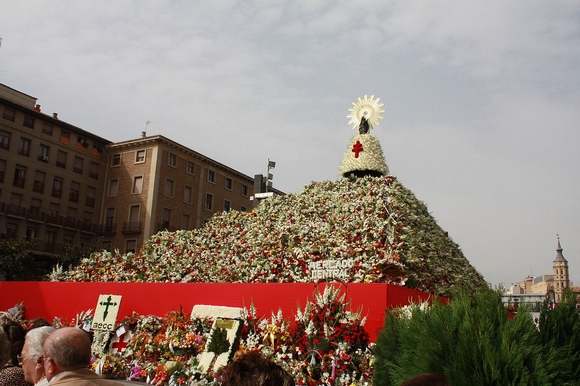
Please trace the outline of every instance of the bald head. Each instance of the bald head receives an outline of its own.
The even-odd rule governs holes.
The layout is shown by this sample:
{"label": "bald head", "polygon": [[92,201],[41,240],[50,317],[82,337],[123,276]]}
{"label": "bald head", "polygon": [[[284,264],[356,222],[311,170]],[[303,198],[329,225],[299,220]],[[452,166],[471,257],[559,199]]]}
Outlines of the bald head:
{"label": "bald head", "polygon": [[91,357],[91,345],[89,337],[87,333],[79,328],[71,327],[66,327],[57,330],[47,337],[43,346],[44,358],[51,358],[58,368],[64,370],[68,370],[86,367],[89,365]]}

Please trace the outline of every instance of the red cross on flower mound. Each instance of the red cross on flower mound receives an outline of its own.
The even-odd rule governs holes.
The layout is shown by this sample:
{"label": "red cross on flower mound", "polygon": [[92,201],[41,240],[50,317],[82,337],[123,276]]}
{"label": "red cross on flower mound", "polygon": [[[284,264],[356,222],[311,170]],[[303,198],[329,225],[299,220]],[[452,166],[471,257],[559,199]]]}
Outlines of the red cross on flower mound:
{"label": "red cross on flower mound", "polygon": [[358,139],[354,145],[353,144],[352,150],[355,154],[355,158],[358,158],[359,154],[359,153],[363,151],[363,146]]}
{"label": "red cross on flower mound", "polygon": [[124,341],[124,338],[126,334],[122,334],[124,335],[120,336],[118,341],[112,343],[111,347],[111,351],[112,351],[116,350],[118,353],[122,353],[128,345],[128,343]]}

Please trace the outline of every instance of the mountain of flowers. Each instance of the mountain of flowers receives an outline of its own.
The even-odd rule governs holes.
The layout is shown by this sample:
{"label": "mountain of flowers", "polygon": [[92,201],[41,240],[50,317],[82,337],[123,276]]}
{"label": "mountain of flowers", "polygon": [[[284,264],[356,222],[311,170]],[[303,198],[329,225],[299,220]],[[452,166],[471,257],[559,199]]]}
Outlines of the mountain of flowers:
{"label": "mountain of flowers", "polygon": [[484,283],[482,276],[472,267],[457,245],[437,224],[424,203],[420,201],[393,176],[346,179],[310,183],[300,193],[272,197],[262,201],[252,212],[231,211],[218,213],[202,228],[190,231],[161,232],[151,237],[139,252],[126,254],[104,251],[94,253],[72,270],[60,273],[52,279],[70,281],[169,282],[313,282],[312,269],[326,262],[346,269],[346,282],[383,282],[404,285],[424,291],[444,295],[455,285],[478,287]]}

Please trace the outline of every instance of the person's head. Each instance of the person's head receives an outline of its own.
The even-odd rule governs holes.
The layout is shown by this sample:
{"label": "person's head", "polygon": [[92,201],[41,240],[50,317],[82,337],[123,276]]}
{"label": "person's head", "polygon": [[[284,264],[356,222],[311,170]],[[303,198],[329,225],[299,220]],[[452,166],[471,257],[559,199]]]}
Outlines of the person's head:
{"label": "person's head", "polygon": [[10,342],[7,336],[3,330],[4,329],[0,329],[0,370],[7,363],[10,361],[11,357],[11,347]]}
{"label": "person's head", "polygon": [[294,386],[295,382],[291,375],[280,366],[268,359],[262,356],[260,352],[251,351],[241,355],[225,368],[222,374],[222,386]]}
{"label": "person's head", "polygon": [[43,318],[34,318],[36,319],[29,320],[29,321],[26,327],[27,327],[28,330],[32,330],[32,329],[44,326],[52,326],[50,322]]}
{"label": "person's head", "polygon": [[451,386],[451,384],[447,378],[444,375],[436,373],[423,373],[425,374],[420,374],[413,377],[401,383],[400,386]]}
{"label": "person's head", "polygon": [[25,330],[20,324],[11,320],[7,320],[3,325],[3,330],[8,338],[10,342],[11,346],[11,360],[13,365],[18,365],[18,360],[17,358],[21,351],[24,343]]}
{"label": "person's head", "polygon": [[57,330],[47,337],[43,346],[43,351],[45,375],[49,381],[53,376],[63,371],[84,368],[89,365],[91,357],[91,344],[88,334],[84,331],[75,327],[65,327]]}
{"label": "person's head", "polygon": [[23,369],[26,381],[33,383],[37,382],[44,376],[43,355],[43,344],[46,338],[56,330],[54,327],[47,326],[31,329],[25,336],[25,342],[19,359],[19,364]]}

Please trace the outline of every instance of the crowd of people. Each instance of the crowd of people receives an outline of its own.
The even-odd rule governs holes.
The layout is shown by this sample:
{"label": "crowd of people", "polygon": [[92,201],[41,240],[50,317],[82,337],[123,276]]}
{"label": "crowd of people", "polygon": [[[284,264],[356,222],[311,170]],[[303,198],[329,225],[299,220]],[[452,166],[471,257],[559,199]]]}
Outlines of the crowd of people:
{"label": "crowd of people", "polygon": [[[104,379],[90,369],[91,355],[91,343],[89,334],[82,329],[74,327],[53,328],[46,320],[38,319],[31,322],[26,329],[18,323],[10,320],[4,323],[0,332],[0,386],[75,385],[86,386],[90,385],[115,386],[120,385],[116,381]],[[221,386],[295,386],[295,382],[291,375],[280,366],[256,351],[249,351],[238,356],[222,371]],[[401,386],[451,386],[444,376],[437,374],[421,374],[402,383]]]}

